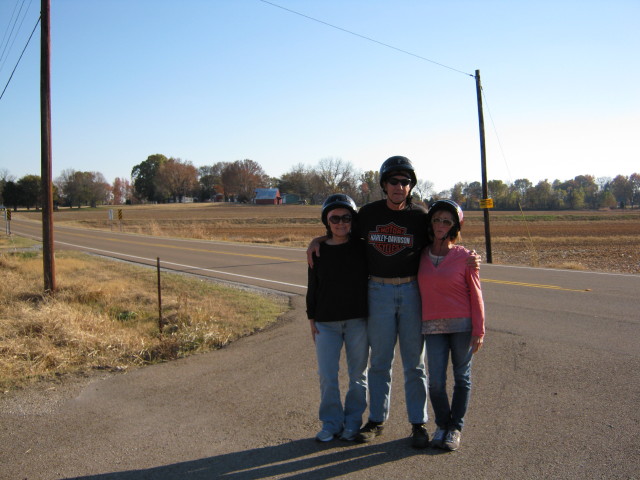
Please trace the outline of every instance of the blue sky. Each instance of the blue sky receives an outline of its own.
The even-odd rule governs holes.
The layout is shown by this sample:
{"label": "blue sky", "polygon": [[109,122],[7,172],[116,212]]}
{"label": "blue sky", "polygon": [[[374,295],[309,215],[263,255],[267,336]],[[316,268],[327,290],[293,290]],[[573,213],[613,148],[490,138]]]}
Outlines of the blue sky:
{"label": "blue sky", "polygon": [[[474,72],[480,70],[484,94],[488,178],[492,179],[567,180],[584,173],[604,178],[640,172],[640,3],[636,0],[589,1],[335,0],[272,0],[282,8],[257,0],[52,0],[52,137],[54,178],[66,169],[101,172],[110,183],[115,177],[129,177],[132,167],[156,152],[190,161],[197,167],[249,158],[259,163],[268,175],[278,177],[299,163],[314,167],[322,158],[341,158],[360,170],[377,170],[386,157],[402,153],[413,160],[420,179],[431,181],[438,190],[481,179],[478,121]],[[15,177],[40,173],[39,27],[0,102],[0,167]],[[5,36],[0,64],[0,92],[5,86],[40,12],[39,0],[0,0],[0,40]],[[354,35],[284,9],[292,10],[359,35]],[[13,33],[10,18],[23,7]]]}

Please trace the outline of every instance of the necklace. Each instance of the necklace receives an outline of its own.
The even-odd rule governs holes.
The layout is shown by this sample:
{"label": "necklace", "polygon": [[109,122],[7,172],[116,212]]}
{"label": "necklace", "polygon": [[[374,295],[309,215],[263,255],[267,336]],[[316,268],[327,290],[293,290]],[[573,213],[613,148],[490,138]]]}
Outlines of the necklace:
{"label": "necklace", "polygon": [[445,257],[444,255],[437,255],[433,254],[431,250],[429,250],[429,255],[430,259],[435,267],[437,268],[440,263]]}

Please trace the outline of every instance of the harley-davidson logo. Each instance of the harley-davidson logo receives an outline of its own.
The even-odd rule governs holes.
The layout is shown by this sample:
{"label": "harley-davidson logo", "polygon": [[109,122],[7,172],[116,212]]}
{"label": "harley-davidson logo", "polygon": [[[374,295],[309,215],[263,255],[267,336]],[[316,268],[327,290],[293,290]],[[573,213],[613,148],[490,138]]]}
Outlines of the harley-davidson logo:
{"label": "harley-davidson logo", "polygon": [[376,226],[376,230],[368,233],[368,243],[385,256],[392,256],[406,248],[411,248],[413,245],[413,236],[406,234],[407,228],[398,226],[394,223],[390,223],[382,226]]}

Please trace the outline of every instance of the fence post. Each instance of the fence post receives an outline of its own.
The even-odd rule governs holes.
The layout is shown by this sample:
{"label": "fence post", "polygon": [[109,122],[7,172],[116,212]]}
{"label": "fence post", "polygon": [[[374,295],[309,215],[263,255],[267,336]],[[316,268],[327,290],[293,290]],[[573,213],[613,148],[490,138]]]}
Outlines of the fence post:
{"label": "fence post", "polygon": [[161,283],[160,260],[157,256],[157,283],[158,305],[159,318],[158,321],[159,333],[162,334],[163,321],[162,314],[162,306]]}

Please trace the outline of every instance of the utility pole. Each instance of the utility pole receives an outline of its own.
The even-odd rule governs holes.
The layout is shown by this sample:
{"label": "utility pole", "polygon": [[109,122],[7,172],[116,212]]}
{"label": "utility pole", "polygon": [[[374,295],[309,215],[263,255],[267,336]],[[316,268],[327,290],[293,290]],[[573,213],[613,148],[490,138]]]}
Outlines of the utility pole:
{"label": "utility pole", "polygon": [[51,116],[50,61],[50,0],[41,0],[41,66],[40,85],[41,107],[41,159],[42,203],[42,221],[44,288],[46,293],[52,293],[56,290],[55,279],[55,271],[53,229],[52,153],[51,152]]}
{"label": "utility pole", "polygon": [[477,100],[479,121],[481,158],[482,180],[482,194],[483,198],[481,202],[481,206],[484,211],[485,240],[486,246],[487,263],[492,263],[491,237],[490,232],[489,206],[493,206],[488,197],[488,189],[486,167],[486,159],[485,136],[484,121],[482,103],[481,85],[480,76],[480,70],[475,70]]}

